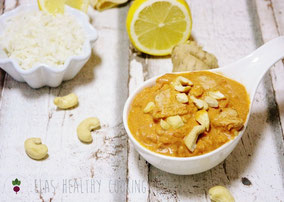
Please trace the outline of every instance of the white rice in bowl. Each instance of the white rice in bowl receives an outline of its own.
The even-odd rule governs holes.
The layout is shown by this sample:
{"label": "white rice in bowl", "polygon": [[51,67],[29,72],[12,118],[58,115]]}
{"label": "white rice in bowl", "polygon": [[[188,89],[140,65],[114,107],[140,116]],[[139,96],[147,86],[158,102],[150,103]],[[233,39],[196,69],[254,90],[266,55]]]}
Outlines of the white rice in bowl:
{"label": "white rice in bowl", "polygon": [[74,16],[67,13],[61,14],[53,15],[40,11],[33,11],[31,12],[24,12],[12,17],[8,19],[3,32],[0,37],[0,45],[8,56],[8,57],[16,60],[22,69],[29,69],[39,64],[44,64],[55,68],[59,68],[63,67],[65,61],[71,56],[75,56],[81,54],[85,39],[85,34],[83,29]]}

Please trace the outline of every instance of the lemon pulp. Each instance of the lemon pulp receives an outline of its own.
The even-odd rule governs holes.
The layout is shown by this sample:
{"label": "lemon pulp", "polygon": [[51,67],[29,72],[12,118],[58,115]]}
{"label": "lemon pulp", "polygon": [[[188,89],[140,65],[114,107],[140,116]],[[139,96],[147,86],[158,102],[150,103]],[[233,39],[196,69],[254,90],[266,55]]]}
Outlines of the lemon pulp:
{"label": "lemon pulp", "polygon": [[129,11],[127,19],[127,28],[130,39],[135,47],[139,50],[146,53],[153,55],[166,55],[170,53],[174,45],[186,41],[189,37],[191,29],[191,16],[189,8],[185,1],[179,0],[136,0],[132,5]]}

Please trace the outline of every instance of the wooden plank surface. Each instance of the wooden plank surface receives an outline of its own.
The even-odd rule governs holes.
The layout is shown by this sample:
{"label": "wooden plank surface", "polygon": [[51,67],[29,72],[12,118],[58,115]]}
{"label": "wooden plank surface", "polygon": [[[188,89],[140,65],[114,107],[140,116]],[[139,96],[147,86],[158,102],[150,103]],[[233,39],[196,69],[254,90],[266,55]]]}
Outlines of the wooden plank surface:
{"label": "wooden plank surface", "polygon": [[[0,146],[0,170],[1,186],[5,186],[0,193],[1,200],[8,201],[17,197],[23,201],[89,201],[93,200],[116,201],[124,201],[126,197],[126,192],[124,187],[126,183],[127,159],[127,138],[122,123],[122,109],[128,94],[128,40],[123,23],[128,8],[124,7],[120,9],[112,9],[101,13],[90,9],[90,15],[94,26],[98,29],[99,37],[93,47],[94,53],[87,64],[73,80],[65,82],[58,88],[43,88],[36,90],[32,89],[23,83],[18,83],[8,76],[6,79],[1,101],[0,124],[1,137]],[[78,139],[76,133],[77,125],[84,119],[91,116],[97,116],[101,121],[103,127],[94,134],[94,144],[82,144]],[[42,137],[42,141],[49,147],[49,157],[43,161],[33,161],[25,154],[23,143],[27,137]],[[57,110],[53,103],[53,97],[65,95],[73,91],[78,95],[80,102],[79,106],[71,111]],[[12,178],[17,176],[22,180],[21,190],[17,195],[9,190]]]}
{"label": "wooden plank surface", "polygon": [[[283,153],[283,143],[282,134],[279,122],[274,116],[277,115],[277,108],[274,98],[269,74],[261,84],[258,90],[254,104],[252,116],[249,123],[247,131],[241,142],[224,163],[211,170],[201,174],[190,176],[178,176],[169,174],[161,171],[151,166],[149,170],[150,201],[181,201],[185,200],[196,201],[209,201],[207,194],[209,188],[215,185],[220,184],[227,186],[232,192],[238,201],[267,201],[271,199],[278,201],[283,198],[284,194],[283,189],[283,156],[280,155]],[[193,38],[203,45],[205,49],[213,53],[218,57],[220,66],[227,64],[247,55],[262,44],[262,35],[259,25],[255,4],[249,1],[216,1],[212,2],[200,1],[189,1],[193,18]],[[171,71],[171,65],[170,58],[155,58],[147,57],[140,63],[146,67],[145,76],[146,79],[159,74]],[[252,185],[248,186],[244,185],[243,181],[248,179],[251,181]],[[272,173],[265,173],[265,170],[271,170],[271,166],[274,167]],[[260,190],[269,190],[270,195]],[[265,164],[268,159],[271,164]],[[140,58],[145,58],[142,54]],[[271,149],[271,153],[266,152]],[[278,145],[277,149],[274,145]],[[260,148],[267,148],[264,150]]]}
{"label": "wooden plank surface", "polygon": [[[9,76],[5,76],[0,109],[0,201],[136,201],[210,201],[208,197],[208,188],[218,184],[224,185],[230,189],[237,201],[284,201],[284,150],[283,146],[284,104],[283,65],[280,61],[264,79],[258,88],[247,130],[239,144],[230,156],[221,164],[207,172],[190,176],[177,176],[161,171],[150,165],[136,152],[128,140],[122,124],[122,111],[124,103],[130,93],[145,80],[162,73],[171,72],[172,65],[169,57],[153,57],[137,52],[129,43],[124,24],[129,4],[121,7],[100,12],[90,9],[88,13],[94,26],[98,29],[99,37],[93,47],[93,54],[90,60],[74,80],[65,82],[58,88],[43,88],[36,90],[32,89],[25,84],[16,82]],[[242,0],[238,1],[230,0],[192,0],[188,2],[191,8],[193,20],[193,38],[207,50],[217,56],[220,66],[228,64],[248,54],[265,42],[284,33],[284,3],[280,0]],[[89,116],[98,116],[101,120],[103,127],[94,134],[94,142],[89,145],[82,144],[77,138],[75,131],[79,122]],[[40,136],[49,149],[49,157],[43,161],[32,161],[25,155],[23,144],[26,137]],[[74,91],[79,96],[80,106],[70,111],[57,110],[52,102],[54,97],[64,95]],[[8,11],[22,3],[28,3],[28,0],[10,0],[6,1],[0,0],[0,12]],[[16,196],[12,189],[11,180],[16,178],[22,179],[21,190]],[[248,179],[252,185],[245,185]]]}

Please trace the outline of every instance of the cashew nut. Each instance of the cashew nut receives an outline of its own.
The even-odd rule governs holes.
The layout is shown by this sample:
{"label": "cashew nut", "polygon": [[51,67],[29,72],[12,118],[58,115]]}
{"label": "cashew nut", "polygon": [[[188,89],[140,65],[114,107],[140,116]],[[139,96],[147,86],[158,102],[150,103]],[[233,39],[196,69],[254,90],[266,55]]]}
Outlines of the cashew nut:
{"label": "cashew nut", "polygon": [[235,202],[234,198],[229,191],[229,190],[222,186],[215,186],[209,189],[209,195],[210,199],[216,202]]}
{"label": "cashew nut", "polygon": [[188,149],[192,152],[194,151],[196,147],[196,143],[198,136],[204,132],[205,130],[205,126],[203,125],[197,125],[199,126],[194,126],[192,130],[190,131],[188,135],[184,137],[184,142]]}
{"label": "cashew nut", "polygon": [[161,118],[160,123],[161,128],[165,129],[163,130],[167,130],[171,127],[170,126],[167,122],[162,119]]}
{"label": "cashew nut", "polygon": [[175,91],[176,90],[180,92],[188,92],[189,91],[191,87],[189,86],[183,86],[180,84],[174,84]]}
{"label": "cashew nut", "polygon": [[58,97],[54,98],[54,103],[58,108],[63,109],[68,109],[74,107],[78,104],[78,99],[77,95],[76,95],[73,93],[70,94],[62,97]]}
{"label": "cashew nut", "polygon": [[88,118],[82,121],[77,128],[77,135],[80,141],[87,143],[93,142],[92,141],[93,139],[91,135],[91,131],[96,129],[100,127],[100,123],[99,119],[95,117],[90,117],[92,118]]}
{"label": "cashew nut", "polygon": [[178,76],[176,80],[177,81],[181,83],[183,85],[187,85],[192,86],[193,84],[190,80],[184,77],[180,76]]}
{"label": "cashew nut", "polygon": [[173,127],[175,129],[182,127],[184,124],[182,118],[178,115],[174,116],[171,116],[166,119],[167,123]]}
{"label": "cashew nut", "polygon": [[204,100],[206,101],[209,106],[210,107],[211,107],[215,108],[219,106],[219,105],[218,101],[214,98],[213,98],[210,96],[206,96]]}
{"label": "cashew nut", "polygon": [[197,107],[198,109],[202,109],[207,110],[208,109],[208,105],[207,102],[204,101],[200,99],[197,99],[195,96],[191,95],[190,94],[190,98]]}
{"label": "cashew nut", "polygon": [[173,82],[172,83],[173,87],[174,85],[175,90],[179,91],[180,92],[188,92],[193,84],[190,80],[184,77],[180,76]]}
{"label": "cashew nut", "polygon": [[213,98],[218,100],[219,99],[223,99],[226,97],[219,91],[210,91],[208,92],[209,96],[211,96]]}
{"label": "cashew nut", "polygon": [[144,113],[148,113],[152,111],[153,110],[155,106],[154,102],[149,102],[146,106],[143,111]]}
{"label": "cashew nut", "polygon": [[39,138],[29,138],[25,141],[24,146],[25,150],[28,156],[33,159],[38,160],[45,158],[48,152],[48,149],[46,145],[42,144],[41,139]]}
{"label": "cashew nut", "polygon": [[209,131],[210,124],[209,115],[208,117],[208,112],[204,110],[201,110],[197,112],[195,116],[196,121],[202,125],[204,125],[206,129],[206,131]]}
{"label": "cashew nut", "polygon": [[188,96],[184,93],[180,93],[176,94],[176,99],[181,103],[187,103],[188,101]]}

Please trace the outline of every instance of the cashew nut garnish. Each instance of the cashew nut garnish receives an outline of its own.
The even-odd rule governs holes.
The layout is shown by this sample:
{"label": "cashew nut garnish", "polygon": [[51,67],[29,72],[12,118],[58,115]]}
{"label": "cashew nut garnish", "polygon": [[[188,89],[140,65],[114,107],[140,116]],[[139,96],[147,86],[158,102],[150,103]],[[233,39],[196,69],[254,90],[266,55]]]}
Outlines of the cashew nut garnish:
{"label": "cashew nut garnish", "polygon": [[188,101],[188,96],[184,93],[180,93],[176,94],[176,99],[181,103],[187,103]]}
{"label": "cashew nut garnish", "polygon": [[215,108],[219,106],[219,105],[218,101],[214,98],[213,98],[210,96],[206,96],[204,99],[207,103],[209,106],[210,107],[211,107]]}
{"label": "cashew nut garnish", "polygon": [[197,125],[199,126],[194,126],[192,130],[190,131],[188,135],[184,137],[184,142],[188,149],[192,152],[194,151],[196,147],[196,143],[198,136],[204,132],[205,130],[205,126],[203,125]]}
{"label": "cashew nut garnish", "polygon": [[25,141],[24,146],[25,150],[28,156],[33,159],[37,160],[41,160],[41,159],[45,158],[48,152],[48,149],[46,145],[42,144],[41,139],[39,138],[29,138]]}
{"label": "cashew nut garnish", "polygon": [[149,102],[146,106],[143,111],[144,113],[148,113],[152,111],[153,110],[155,106],[154,102]]}
{"label": "cashew nut garnish", "polygon": [[209,131],[210,124],[209,115],[208,117],[208,112],[204,110],[201,110],[197,112],[195,116],[196,121],[202,125],[205,126],[207,132],[208,131]]}
{"label": "cashew nut garnish", "polygon": [[184,124],[183,120],[182,119],[179,115],[175,115],[177,116],[171,116],[166,119],[167,123],[175,129],[182,127]]}
{"label": "cashew nut garnish", "polygon": [[172,83],[173,87],[174,85],[175,90],[179,91],[180,92],[188,92],[191,88],[191,87],[193,84],[190,80],[184,77],[180,76],[173,82]]}
{"label": "cashew nut garnish", "polygon": [[216,202],[235,202],[234,198],[229,191],[229,190],[222,186],[215,186],[209,189],[209,195],[210,199]]}
{"label": "cashew nut garnish", "polygon": [[99,128],[100,127],[100,123],[99,119],[95,117],[90,117],[92,118],[88,118],[82,121],[77,128],[77,133],[79,140],[85,143],[89,143],[92,142],[93,139],[91,135],[91,131]]}
{"label": "cashew nut garnish", "polygon": [[204,110],[208,110],[209,106],[208,106],[207,102],[206,102],[202,100],[203,102],[203,108]]}
{"label": "cashew nut garnish", "polygon": [[200,99],[197,99],[195,96],[191,95],[189,96],[190,98],[197,107],[198,109],[202,109],[207,110],[208,109],[208,105],[207,102],[204,101]]}
{"label": "cashew nut garnish", "polygon": [[192,86],[193,84],[193,82],[192,82],[188,79],[184,77],[180,76],[178,76],[176,80],[177,81],[181,83],[183,85],[187,85]]}
{"label": "cashew nut garnish", "polygon": [[76,95],[73,93],[67,95],[62,97],[58,97],[54,98],[54,103],[58,108],[63,109],[68,109],[76,106],[77,104],[78,106],[78,99],[77,95]]}
{"label": "cashew nut garnish", "polygon": [[180,84],[176,84],[178,85],[174,85],[175,90],[179,91],[180,92],[188,92],[189,91],[191,87],[189,86],[183,86]]}
{"label": "cashew nut garnish", "polygon": [[220,100],[218,99],[223,99],[226,97],[219,91],[210,91],[209,90],[208,95],[215,99]]}
{"label": "cashew nut garnish", "polygon": [[160,123],[161,128],[165,129],[163,130],[167,130],[171,127],[170,126],[167,122],[162,119],[161,118]]}

